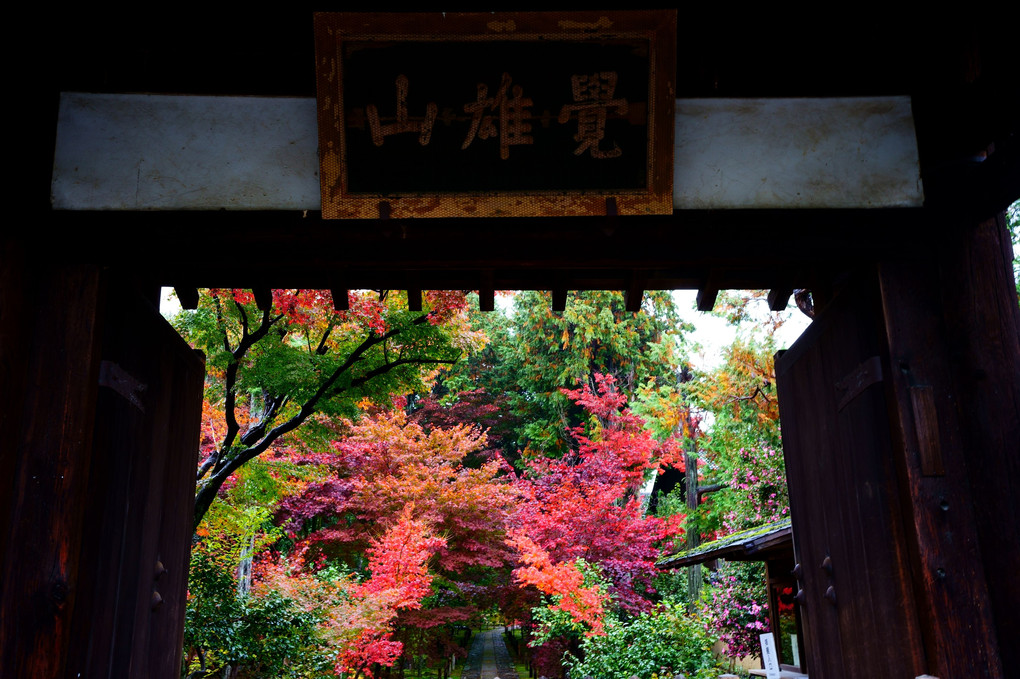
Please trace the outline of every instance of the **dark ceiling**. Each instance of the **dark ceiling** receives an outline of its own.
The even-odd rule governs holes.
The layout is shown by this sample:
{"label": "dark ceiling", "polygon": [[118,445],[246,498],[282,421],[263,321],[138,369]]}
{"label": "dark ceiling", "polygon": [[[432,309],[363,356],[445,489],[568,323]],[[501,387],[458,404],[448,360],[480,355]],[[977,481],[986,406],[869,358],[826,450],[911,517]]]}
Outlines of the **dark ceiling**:
{"label": "dark ceiling", "polygon": [[[673,216],[521,219],[324,222],[315,214],[252,213],[126,214],[51,214],[53,227],[67,237],[55,249],[72,258],[90,258],[113,264],[135,263],[139,273],[158,283],[188,286],[504,288],[701,288],[707,293],[727,287],[825,287],[843,270],[907,252],[909,243],[962,220],[989,216],[1020,196],[1017,159],[1020,64],[1002,18],[961,12],[948,17],[930,13],[897,20],[844,7],[837,21],[812,15],[768,12],[741,13],[720,4],[720,8],[678,11],[676,92],[678,97],[772,97],[906,94],[912,96],[928,204],[922,209],[870,211],[675,212]],[[44,38],[27,53],[36,55],[23,73],[31,96],[21,112],[48,154],[27,159],[24,200],[48,212],[48,188],[58,92],[72,91],[315,96],[312,11],[351,9],[294,2],[264,9],[187,11],[149,3],[124,11],[77,6],[38,18]],[[975,156],[991,150],[988,161],[977,165]],[[154,233],[162,246],[151,246]]]}

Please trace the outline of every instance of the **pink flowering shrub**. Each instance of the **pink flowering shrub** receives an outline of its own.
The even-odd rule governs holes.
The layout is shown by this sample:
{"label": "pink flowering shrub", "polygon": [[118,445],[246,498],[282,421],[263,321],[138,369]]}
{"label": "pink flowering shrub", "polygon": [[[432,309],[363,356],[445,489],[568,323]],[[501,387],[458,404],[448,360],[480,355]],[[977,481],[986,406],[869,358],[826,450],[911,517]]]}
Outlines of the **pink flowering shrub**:
{"label": "pink flowering shrub", "polygon": [[741,448],[737,455],[730,481],[730,488],[734,490],[737,507],[723,517],[725,532],[732,533],[774,522],[789,515],[789,497],[785,474],[785,466],[782,452],[768,447]]}
{"label": "pink flowering shrub", "polygon": [[714,630],[727,646],[726,655],[736,658],[748,656],[761,657],[759,634],[770,632],[764,565],[757,562],[725,562],[720,570],[710,590],[710,600],[705,607],[710,629]]}

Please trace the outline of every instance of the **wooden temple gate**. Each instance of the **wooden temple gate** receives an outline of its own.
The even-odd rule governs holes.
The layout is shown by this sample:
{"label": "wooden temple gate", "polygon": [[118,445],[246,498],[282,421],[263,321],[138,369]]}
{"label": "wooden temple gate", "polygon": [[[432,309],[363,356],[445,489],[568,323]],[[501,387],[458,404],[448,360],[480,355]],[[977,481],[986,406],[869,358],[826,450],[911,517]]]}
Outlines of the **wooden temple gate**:
{"label": "wooden temple gate", "polygon": [[1005,677],[1020,664],[1016,567],[1020,562],[1020,312],[1011,276],[1009,239],[1001,212],[1019,196],[1016,50],[989,30],[1003,24],[969,12],[946,21],[859,16],[807,33],[795,17],[733,17],[721,9],[678,12],[674,96],[691,99],[910,96],[925,200],[917,207],[681,207],[666,214],[634,215],[610,194],[593,203],[606,209],[590,216],[405,219],[382,208],[378,217],[325,222],[316,209],[56,209],[54,162],[61,92],[314,97],[316,81],[311,8],[290,6],[271,12],[189,14],[146,7],[127,12],[78,9],[34,19],[49,32],[27,63],[20,135],[29,149],[15,173],[10,215],[0,251],[0,484],[0,675],[7,677],[172,677],[178,674],[203,364],[161,320],[154,305],[160,285],[175,286],[185,300],[197,287],[475,289],[486,306],[497,289],[549,289],[560,308],[570,289],[622,289],[635,309],[645,289],[697,288],[702,309],[724,288],[768,288],[773,306],[783,308],[794,288],[811,288],[820,313],[809,330],[777,363],[809,671],[812,677]]}

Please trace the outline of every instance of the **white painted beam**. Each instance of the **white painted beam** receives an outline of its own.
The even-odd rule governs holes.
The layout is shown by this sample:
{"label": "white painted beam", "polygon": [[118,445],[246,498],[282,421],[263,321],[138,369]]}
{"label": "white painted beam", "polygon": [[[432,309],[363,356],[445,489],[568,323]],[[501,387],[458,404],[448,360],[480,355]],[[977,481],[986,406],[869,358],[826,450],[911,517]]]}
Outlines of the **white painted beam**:
{"label": "white painted beam", "polygon": [[[308,98],[227,97],[66,93],[61,97],[52,188],[52,206],[59,210],[318,210],[320,206],[315,99]],[[923,199],[910,101],[906,96],[854,99],[677,100],[673,207],[680,209],[775,208],[848,208],[921,206]]]}
{"label": "white painted beam", "polygon": [[867,98],[797,99],[694,99],[677,101],[674,156],[674,207],[678,209],[920,207],[923,201],[917,146],[909,97]]}
{"label": "white painted beam", "polygon": [[314,98],[227,97],[62,93],[60,105],[51,196],[53,207],[59,210],[276,210],[319,209],[316,111]]}

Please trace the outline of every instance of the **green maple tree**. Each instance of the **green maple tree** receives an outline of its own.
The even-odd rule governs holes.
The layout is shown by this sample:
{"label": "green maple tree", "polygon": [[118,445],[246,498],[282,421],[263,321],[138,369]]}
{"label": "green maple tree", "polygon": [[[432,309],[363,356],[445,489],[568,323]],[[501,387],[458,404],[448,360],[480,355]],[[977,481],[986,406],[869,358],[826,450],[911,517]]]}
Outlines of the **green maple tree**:
{"label": "green maple tree", "polygon": [[467,328],[458,319],[465,305],[463,293],[426,293],[426,310],[410,311],[404,297],[387,291],[366,291],[350,294],[344,311],[336,310],[328,291],[274,290],[271,304],[258,305],[251,291],[210,289],[200,296],[198,308],[178,315],[173,322],[184,337],[207,355],[206,411],[193,524],[197,527],[225,482],[241,466],[287,440],[292,444],[302,439],[321,444],[329,437],[336,416],[355,416],[361,402],[387,403],[393,395],[416,390],[425,391],[438,366],[455,363],[465,346],[460,333]]}

